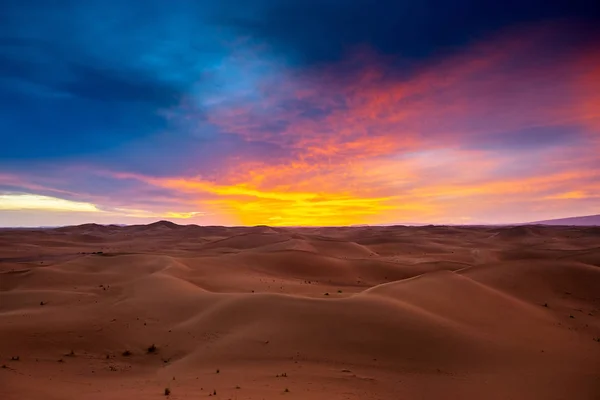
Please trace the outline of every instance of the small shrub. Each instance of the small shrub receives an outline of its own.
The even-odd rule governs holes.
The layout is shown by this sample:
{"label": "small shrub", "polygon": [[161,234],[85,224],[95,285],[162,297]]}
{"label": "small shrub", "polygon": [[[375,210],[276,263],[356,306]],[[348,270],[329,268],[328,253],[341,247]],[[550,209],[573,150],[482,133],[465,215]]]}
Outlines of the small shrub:
{"label": "small shrub", "polygon": [[216,396],[217,394],[216,390],[213,390],[213,395]]}
{"label": "small shrub", "polygon": [[132,352],[128,350],[126,350],[121,354],[126,357],[133,355],[132,354]]}
{"label": "small shrub", "polygon": [[169,396],[171,393],[171,392],[170,388],[165,388],[164,390],[164,394],[165,396]]}
{"label": "small shrub", "polygon": [[75,355],[74,351],[72,350],[67,354],[65,355],[69,357],[74,357]]}
{"label": "small shrub", "polygon": [[219,374],[220,372],[219,368],[218,370],[217,368],[216,373]]}
{"label": "small shrub", "polygon": [[47,304],[47,302],[41,301],[40,304],[40,306],[43,306]]}
{"label": "small shrub", "polygon": [[284,392],[287,393],[289,393],[290,392],[288,388],[285,388]]}
{"label": "small shrub", "polygon": [[236,385],[236,389],[240,389],[242,388],[238,385],[237,387]]}
{"label": "small shrub", "polygon": [[569,318],[573,319],[576,318],[572,315],[570,315]]}
{"label": "small shrub", "polygon": [[549,307],[548,304],[549,303],[544,303],[544,305],[543,306],[547,308]]}
{"label": "small shrub", "polygon": [[12,356],[11,359],[11,361],[18,361],[20,360],[20,356]]}
{"label": "small shrub", "polygon": [[148,347],[147,352],[150,353],[156,353],[158,349],[155,345],[156,344],[152,344],[152,345]]}
{"label": "small shrub", "polygon": [[338,293],[342,293],[342,290],[338,290]]}
{"label": "small shrub", "polygon": [[327,292],[323,295],[328,296],[329,296],[329,293]]}

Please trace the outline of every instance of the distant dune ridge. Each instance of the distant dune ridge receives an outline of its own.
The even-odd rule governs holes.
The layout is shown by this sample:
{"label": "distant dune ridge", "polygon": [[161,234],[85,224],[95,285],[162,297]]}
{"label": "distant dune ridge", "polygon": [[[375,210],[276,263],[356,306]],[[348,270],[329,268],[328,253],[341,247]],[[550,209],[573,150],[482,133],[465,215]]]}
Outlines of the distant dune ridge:
{"label": "distant dune ridge", "polygon": [[557,219],[548,220],[533,222],[530,224],[551,225],[576,226],[600,226],[600,214],[595,215],[583,216]]}
{"label": "distant dune ridge", "polygon": [[233,227],[182,225],[161,221],[147,225],[126,226],[90,224],[49,229],[0,229],[0,389],[2,399],[137,399],[168,398],[263,399],[597,399],[600,392],[600,231],[598,227],[533,225],[488,227],[437,226],[378,226],[314,228]]}

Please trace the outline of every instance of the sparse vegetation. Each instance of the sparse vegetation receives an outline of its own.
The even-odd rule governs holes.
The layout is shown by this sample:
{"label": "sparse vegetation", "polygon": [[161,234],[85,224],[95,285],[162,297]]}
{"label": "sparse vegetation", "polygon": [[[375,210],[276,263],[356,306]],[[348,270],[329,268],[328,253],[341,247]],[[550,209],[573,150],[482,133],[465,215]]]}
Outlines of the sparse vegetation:
{"label": "sparse vegetation", "polygon": [[543,306],[547,308],[549,307],[548,304],[549,303],[544,303],[544,305]]}
{"label": "sparse vegetation", "polygon": [[342,290],[338,290],[338,293],[343,293]]}
{"label": "sparse vegetation", "polygon": [[284,392],[287,393],[289,393],[290,392],[288,388],[285,388]]}
{"label": "sparse vegetation", "polygon": [[132,352],[128,350],[126,350],[121,354],[126,357],[133,355],[132,354]]}
{"label": "sparse vegetation", "polygon": [[75,353],[72,349],[70,352],[65,355],[69,357],[74,357],[75,355]]}
{"label": "sparse vegetation", "polygon": [[219,374],[220,372],[219,368],[218,370],[217,368],[216,373]]}
{"label": "sparse vegetation", "polygon": [[216,396],[217,394],[216,390],[213,390],[213,395]]}
{"label": "sparse vegetation", "polygon": [[237,387],[236,385],[236,389],[240,389],[242,388],[238,385]]}
{"label": "sparse vegetation", "polygon": [[164,394],[165,396],[169,396],[171,393],[171,392],[170,388],[165,388],[164,390]]}
{"label": "sparse vegetation", "polygon": [[323,295],[328,296],[329,296],[329,293],[327,292]]}
{"label": "sparse vegetation", "polygon": [[569,318],[573,319],[576,318],[572,315],[570,315]]}
{"label": "sparse vegetation", "polygon": [[47,302],[41,301],[40,304],[40,306],[43,306],[47,304]]}
{"label": "sparse vegetation", "polygon": [[63,363],[64,361],[62,358],[58,360],[59,363]]}
{"label": "sparse vegetation", "polygon": [[150,353],[155,353],[159,350],[158,349],[155,345],[156,344],[153,344],[147,348],[147,352]]}
{"label": "sparse vegetation", "polygon": [[2,366],[2,369],[4,369],[8,368],[4,363]]}

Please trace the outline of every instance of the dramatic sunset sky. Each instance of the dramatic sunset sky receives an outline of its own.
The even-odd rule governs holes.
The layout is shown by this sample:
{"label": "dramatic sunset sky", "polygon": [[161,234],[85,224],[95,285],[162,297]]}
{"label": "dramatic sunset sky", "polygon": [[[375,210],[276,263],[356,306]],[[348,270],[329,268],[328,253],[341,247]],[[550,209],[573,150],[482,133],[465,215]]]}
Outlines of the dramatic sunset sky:
{"label": "dramatic sunset sky", "polygon": [[510,223],[600,213],[600,8],[591,1],[521,1],[255,0],[55,0],[2,0],[0,6],[0,226],[48,226],[87,223],[145,223],[162,219],[207,225],[326,225],[420,223]]}

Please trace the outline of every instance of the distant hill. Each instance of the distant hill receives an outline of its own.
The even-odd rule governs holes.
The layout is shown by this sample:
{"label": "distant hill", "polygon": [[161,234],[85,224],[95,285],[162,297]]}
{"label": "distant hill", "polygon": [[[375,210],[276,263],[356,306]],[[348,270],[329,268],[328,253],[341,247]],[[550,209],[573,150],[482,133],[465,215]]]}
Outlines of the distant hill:
{"label": "distant hill", "polygon": [[600,226],[600,214],[596,215],[573,217],[565,218],[548,220],[532,222],[527,224],[550,225],[558,225],[581,226]]}

